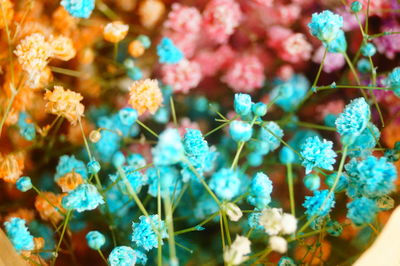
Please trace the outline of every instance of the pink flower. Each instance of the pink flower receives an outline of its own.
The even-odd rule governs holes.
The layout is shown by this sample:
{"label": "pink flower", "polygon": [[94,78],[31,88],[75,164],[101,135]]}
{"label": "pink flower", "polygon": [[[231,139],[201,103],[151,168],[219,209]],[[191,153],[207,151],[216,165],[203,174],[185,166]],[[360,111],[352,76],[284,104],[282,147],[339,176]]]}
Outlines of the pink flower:
{"label": "pink flower", "polygon": [[233,62],[228,68],[225,74],[221,80],[230,86],[233,90],[237,91],[246,92],[251,92],[262,87],[265,79],[264,72],[264,67],[260,61],[256,56],[252,55],[245,55],[238,58],[233,61]]}
{"label": "pink flower", "polygon": [[271,7],[273,4],[274,0],[248,0],[249,2],[253,2],[259,5],[265,6],[267,7]]}
{"label": "pink flower", "polygon": [[162,81],[166,84],[172,86],[175,92],[180,92],[187,93],[190,89],[194,88],[198,85],[202,78],[201,69],[200,65],[196,62],[187,60],[188,59],[183,59],[177,64],[172,65],[168,64],[163,65],[161,69]]}
{"label": "pink flower", "polygon": [[299,5],[295,4],[290,4],[288,5],[279,5],[277,8],[276,6],[278,24],[279,23],[283,25],[290,25],[296,21],[299,17],[301,12],[301,8]]}
{"label": "pink flower", "polygon": [[[329,53],[328,51],[323,68],[323,72],[330,73],[342,68],[345,64],[345,60],[343,55],[340,53]],[[316,52],[313,57],[312,59],[314,63],[320,64],[322,61],[323,55],[325,50],[325,46],[321,46]]]}
{"label": "pink flower", "polygon": [[[380,53],[385,54],[386,57],[390,59],[394,59],[396,53],[400,51],[400,35],[398,34],[394,34],[390,35],[384,36],[377,38],[376,37],[373,41],[377,48],[379,52]],[[400,30],[400,26],[395,22],[393,22],[381,27],[381,31],[384,32],[399,32]]]}
{"label": "pink flower", "polygon": [[164,36],[170,38],[173,42],[184,54],[186,58],[190,58],[193,57],[197,47],[199,37],[198,34],[193,34],[189,33],[189,34],[178,32],[169,32],[164,35]]}
{"label": "pink flower", "polygon": [[203,26],[205,34],[207,35],[209,39],[217,43],[224,43],[228,40],[229,36],[233,34],[234,30],[239,24],[242,17],[242,13],[239,5],[235,1],[231,0],[211,0],[206,6],[203,15]]}
{"label": "pink flower", "polygon": [[322,120],[329,114],[333,114],[337,115],[341,113],[342,112],[344,108],[344,104],[343,100],[333,100],[335,101],[331,101],[322,105],[317,106],[316,110],[319,115],[320,120]]}
{"label": "pink flower", "polygon": [[225,65],[233,60],[234,56],[234,52],[231,47],[227,45],[224,45],[213,51],[207,50],[202,50],[195,56],[194,60],[200,65],[203,77],[213,76]]}
{"label": "pink flower", "polygon": [[303,33],[295,33],[290,36],[283,41],[281,45],[282,45],[281,49],[278,50],[279,54],[282,59],[292,63],[297,63],[301,61],[306,61],[310,59],[311,55],[312,47],[310,43],[308,43]]}
{"label": "pink flower", "polygon": [[190,7],[182,5],[178,3],[174,3],[172,6],[172,10],[169,12],[167,20],[164,23],[164,28],[169,31],[179,32],[186,33],[198,33],[200,30],[202,19],[200,12],[194,7]]}
{"label": "pink flower", "polygon": [[281,79],[285,81],[289,80],[292,76],[294,74],[294,70],[292,66],[288,64],[281,66],[277,71],[277,76]]}
{"label": "pink flower", "polygon": [[267,40],[266,42],[267,46],[276,50],[280,49],[281,46],[283,41],[293,34],[291,30],[287,28],[280,26],[272,26],[268,28],[267,36]]}
{"label": "pink flower", "polygon": [[[343,30],[346,31],[358,30],[359,32],[359,25],[357,21],[356,16],[352,13],[351,13],[349,9],[338,9],[337,8],[336,13],[342,16],[344,21],[343,26]],[[363,12],[359,12],[357,15],[360,21],[360,23],[364,23],[365,17],[364,13]]]}

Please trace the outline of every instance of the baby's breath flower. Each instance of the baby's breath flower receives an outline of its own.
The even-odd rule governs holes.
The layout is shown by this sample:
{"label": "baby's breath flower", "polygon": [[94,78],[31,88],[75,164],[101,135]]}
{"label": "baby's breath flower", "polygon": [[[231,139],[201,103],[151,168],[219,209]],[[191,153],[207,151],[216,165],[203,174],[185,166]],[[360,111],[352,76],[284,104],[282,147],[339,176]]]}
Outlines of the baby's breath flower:
{"label": "baby's breath flower", "polygon": [[69,210],[75,210],[81,212],[96,209],[100,204],[104,204],[104,201],[102,197],[95,186],[90,184],[81,184],[62,199],[62,203],[63,207]]}
{"label": "baby's breath flower", "polygon": [[39,213],[41,218],[46,221],[50,221],[55,224],[59,224],[57,223],[63,219],[62,213],[61,215],[60,211],[62,212],[66,211],[62,208],[61,203],[63,195],[57,195],[51,192],[43,192],[35,198],[35,207],[36,209]]}
{"label": "baby's breath flower", "polygon": [[16,185],[17,189],[23,192],[25,192],[31,189],[32,187],[32,183],[30,177],[25,176],[20,178],[19,178],[16,183]]}
{"label": "baby's breath flower", "polygon": [[123,40],[126,36],[128,32],[129,28],[129,26],[120,21],[115,21],[111,23],[108,23],[104,28],[103,35],[104,39],[108,41],[113,43],[117,43]]}
{"label": "baby's breath flower", "polygon": [[95,0],[62,0],[60,4],[73,16],[77,18],[89,18],[95,6]]}
{"label": "baby's breath flower", "polygon": [[66,91],[62,86],[54,86],[54,91],[46,91],[44,98],[48,101],[45,107],[47,112],[66,118],[72,125],[75,125],[82,115],[83,117],[84,110],[84,106],[80,102],[83,98],[80,94],[67,89]]}
{"label": "baby's breath flower", "polygon": [[82,177],[79,173],[75,172],[70,172],[68,173],[56,180],[56,182],[62,190],[62,192],[69,192],[73,190],[79,185],[84,183],[84,181]]}
{"label": "baby's breath flower", "polygon": [[223,207],[226,213],[226,214],[230,220],[235,222],[239,221],[239,220],[243,215],[242,211],[241,210],[236,204],[229,202],[225,204],[224,203]]}
{"label": "baby's breath flower", "polygon": [[310,173],[314,167],[318,167],[329,170],[333,170],[333,165],[335,162],[336,153],[332,150],[333,143],[324,139],[321,142],[320,137],[317,136],[313,137],[308,137],[305,141],[301,146],[301,154],[303,158],[302,164],[306,169],[306,174]]}
{"label": "baby's breath flower", "polygon": [[134,40],[129,44],[128,49],[128,51],[131,56],[135,58],[139,57],[144,54],[145,50],[145,48],[142,43],[138,40]]}
{"label": "baby's breath flower", "polygon": [[28,250],[29,251],[34,249],[34,239],[33,237],[28,230],[28,228],[26,225],[26,221],[22,219],[13,217],[10,221],[4,223],[5,228],[7,235],[11,241],[14,247],[19,253],[24,250]]}
{"label": "baby's breath flower", "polygon": [[323,42],[328,43],[334,40],[338,36],[339,32],[343,25],[343,18],[339,15],[335,14],[328,10],[326,10],[320,13],[316,13],[312,14],[312,18],[308,26],[310,28],[311,34],[319,39]]}
{"label": "baby's breath flower", "polygon": [[287,242],[283,237],[277,236],[271,236],[269,240],[269,244],[272,250],[277,252],[280,253],[285,253],[287,250]]}
{"label": "baby's breath flower", "polygon": [[145,79],[147,80],[142,80],[133,82],[130,88],[130,95],[129,102],[133,108],[137,110],[138,114],[140,115],[147,111],[153,114],[156,112],[161,105],[163,100],[161,91],[158,85],[157,80]]}
{"label": "baby's breath flower", "polygon": [[137,260],[137,257],[135,251],[131,247],[125,246],[116,246],[111,252],[108,258],[108,263],[112,266],[126,266],[135,265]]}
{"label": "baby's breath flower", "polygon": [[231,246],[225,248],[223,256],[224,257],[224,261],[229,265],[239,265],[248,259],[248,255],[251,251],[250,247],[251,243],[249,239],[248,238],[243,236],[237,235],[234,241]]}
{"label": "baby's breath flower", "polygon": [[363,197],[356,199],[349,203],[347,205],[348,210],[347,217],[352,220],[354,224],[358,225],[362,225],[367,223],[371,223],[373,221],[378,210],[378,208],[374,200]]}
{"label": "baby's breath flower", "polygon": [[[160,234],[161,239],[169,237],[166,230],[165,222],[159,219],[159,215],[150,215],[149,217],[141,216],[139,217],[140,223],[133,223],[132,226],[133,231],[132,238],[132,242],[136,243],[137,247],[141,247],[147,251],[158,247],[158,234]],[[157,232],[153,231],[157,229]]]}
{"label": "baby's breath flower", "polygon": [[71,38],[64,36],[56,36],[58,37],[54,37],[49,41],[52,49],[52,57],[65,61],[67,61],[71,59],[77,54],[72,41]]}
{"label": "baby's breath flower", "polygon": [[2,179],[6,182],[13,183],[15,183],[22,174],[22,171],[24,167],[24,157],[22,153],[16,153],[18,154],[13,154],[1,155],[0,153],[0,179]]}
{"label": "baby's breath flower", "polygon": [[86,235],[86,239],[89,247],[95,250],[99,250],[105,243],[105,238],[103,234],[98,231],[91,231]]}

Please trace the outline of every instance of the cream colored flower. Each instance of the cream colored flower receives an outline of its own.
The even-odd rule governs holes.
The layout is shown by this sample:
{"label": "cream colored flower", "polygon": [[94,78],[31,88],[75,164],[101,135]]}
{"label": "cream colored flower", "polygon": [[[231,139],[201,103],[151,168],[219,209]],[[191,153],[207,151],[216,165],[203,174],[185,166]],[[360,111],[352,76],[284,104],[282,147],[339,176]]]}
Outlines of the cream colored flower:
{"label": "cream colored flower", "polygon": [[163,100],[161,91],[158,85],[158,80],[145,79],[147,80],[142,80],[133,82],[130,88],[130,97],[129,102],[133,108],[137,110],[138,114],[140,115],[147,111],[153,114],[156,112],[161,105]]}
{"label": "cream colored flower", "polygon": [[111,23],[108,23],[104,28],[103,35],[104,39],[108,41],[113,43],[117,43],[121,41],[125,38],[127,34],[129,29],[129,25],[124,24],[120,21],[115,21]]}

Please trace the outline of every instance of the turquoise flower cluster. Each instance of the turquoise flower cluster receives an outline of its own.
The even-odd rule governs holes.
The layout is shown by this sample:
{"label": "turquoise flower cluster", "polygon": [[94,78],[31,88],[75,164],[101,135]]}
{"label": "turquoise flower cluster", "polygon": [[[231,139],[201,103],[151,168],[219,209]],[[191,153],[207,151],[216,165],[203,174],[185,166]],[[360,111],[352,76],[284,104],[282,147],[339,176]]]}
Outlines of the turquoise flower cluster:
{"label": "turquoise flower cluster", "polygon": [[108,263],[112,266],[128,266],[135,265],[137,260],[136,252],[131,247],[125,246],[116,246],[111,252],[108,258]]}
{"label": "turquoise flower cluster", "polygon": [[35,139],[36,135],[36,131],[35,126],[33,123],[29,123],[28,120],[31,117],[25,112],[20,112],[17,124],[19,128],[20,135],[27,140],[31,141]]}
{"label": "turquoise flower cluster", "polygon": [[175,45],[171,39],[166,37],[164,37],[158,45],[157,48],[157,53],[159,57],[159,61],[160,63],[173,64],[179,63],[184,57],[184,56],[181,50],[177,47]]}
{"label": "turquoise flower cluster", "polygon": [[89,18],[91,14],[95,7],[95,0],[62,0],[60,4],[69,12],[69,14],[77,18]]}
{"label": "turquoise flower cluster", "polygon": [[302,155],[302,164],[306,169],[306,174],[310,173],[313,169],[313,168],[317,167],[328,170],[333,170],[333,165],[336,161],[336,153],[332,150],[333,142],[323,139],[322,142],[318,136],[314,136],[306,139],[301,148],[300,154]]}
{"label": "turquoise flower cluster", "polygon": [[268,207],[268,206],[271,201],[271,195],[273,187],[272,182],[267,175],[261,172],[257,172],[254,176],[250,183],[249,196],[247,197],[247,201],[252,205],[257,208],[257,209],[262,210]]}
{"label": "turquoise flower cluster", "polygon": [[343,18],[339,15],[335,14],[328,10],[326,10],[320,13],[316,13],[312,14],[312,18],[310,23],[308,24],[311,34],[320,40],[325,43],[329,43],[337,38],[343,26]]}
{"label": "turquoise flower cluster", "polygon": [[132,236],[132,240],[138,247],[142,248],[147,251],[158,247],[158,235],[160,235],[161,239],[168,238],[168,235],[166,231],[166,227],[164,221],[160,220],[159,215],[150,215],[149,217],[141,216],[139,217],[140,223],[133,223],[132,226],[133,231]]}
{"label": "turquoise flower cluster", "polygon": [[182,143],[181,138],[177,129],[173,129],[169,128],[171,129],[167,129],[160,134],[157,145],[152,149],[153,159],[155,165],[172,165],[177,163],[181,161],[184,157],[184,148]]}
{"label": "turquoise flower cluster", "polygon": [[21,177],[17,180],[16,185],[17,189],[23,192],[25,192],[31,189],[32,187],[32,185],[31,178],[27,176],[22,176],[24,177]]}
{"label": "turquoise flower cluster", "polygon": [[181,177],[178,170],[174,167],[170,166],[161,166],[149,168],[146,172],[147,177],[149,186],[148,189],[148,193],[155,198],[158,194],[158,188],[160,185],[160,193],[162,198],[168,197],[172,197],[173,194],[178,195],[182,188],[182,184]]}
{"label": "turquoise flower cluster", "polygon": [[209,186],[215,193],[218,197],[224,200],[228,200],[228,201],[232,199],[238,195],[240,191],[241,181],[238,175],[237,171],[227,168],[222,168],[217,172],[213,174],[209,182]]}
{"label": "turquoise flower cluster", "polygon": [[22,219],[14,217],[8,221],[4,223],[5,230],[8,237],[11,241],[13,245],[17,252],[26,251],[30,251],[34,249],[34,239],[30,232],[29,231],[26,225],[26,221]]}
{"label": "turquoise flower cluster", "polygon": [[306,196],[303,205],[306,209],[305,213],[309,219],[317,217],[324,217],[328,215],[334,206],[335,204],[334,194],[329,192],[328,190],[315,190],[313,196]]}
{"label": "turquoise flower cluster", "polygon": [[96,209],[100,205],[105,203],[102,197],[95,186],[90,184],[81,184],[67,195],[63,197],[62,201],[62,205],[65,209],[70,210],[75,210],[79,212],[87,211]]}
{"label": "turquoise flower cluster", "polygon": [[88,245],[91,249],[97,250],[102,249],[100,248],[104,246],[106,240],[104,235],[98,231],[91,231],[87,233],[86,238]]}
{"label": "turquoise flower cluster", "polygon": [[83,179],[87,179],[88,175],[87,169],[85,164],[84,162],[77,159],[76,159],[74,155],[68,156],[69,155],[64,155],[59,158],[59,160],[58,164],[56,168],[55,181],[62,177],[66,174],[72,172],[74,172],[80,174]]}
{"label": "turquoise flower cluster", "polygon": [[347,204],[348,211],[347,216],[350,220],[351,219],[354,224],[359,225],[370,223],[374,220],[375,216],[378,211],[378,208],[374,200],[364,197],[360,197]]}
{"label": "turquoise flower cluster", "polygon": [[388,76],[386,80],[388,87],[392,88],[396,96],[400,97],[400,67],[397,67],[392,70],[392,71]]}

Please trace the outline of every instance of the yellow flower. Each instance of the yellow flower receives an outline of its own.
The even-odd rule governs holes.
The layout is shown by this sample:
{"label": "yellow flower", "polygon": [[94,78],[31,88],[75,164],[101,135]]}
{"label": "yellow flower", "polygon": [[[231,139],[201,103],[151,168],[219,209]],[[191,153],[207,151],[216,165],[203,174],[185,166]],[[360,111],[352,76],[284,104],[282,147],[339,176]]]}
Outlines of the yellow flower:
{"label": "yellow flower", "polygon": [[84,105],[79,102],[84,98],[78,93],[74,92],[70,90],[66,90],[61,86],[54,86],[54,90],[46,92],[44,97],[47,101],[45,108],[47,112],[64,117],[73,125],[75,125],[80,117],[83,116],[84,110]]}
{"label": "yellow flower", "polygon": [[140,115],[147,111],[153,114],[156,112],[162,103],[162,99],[163,100],[161,91],[158,85],[158,80],[145,79],[147,80],[134,81],[130,88],[130,96],[129,103],[133,108],[137,110],[138,114]]}
{"label": "yellow flower", "polygon": [[108,41],[113,43],[117,43],[124,39],[128,33],[129,27],[128,25],[124,24],[120,21],[115,21],[111,23],[108,23],[104,28],[103,35],[104,39]]}

